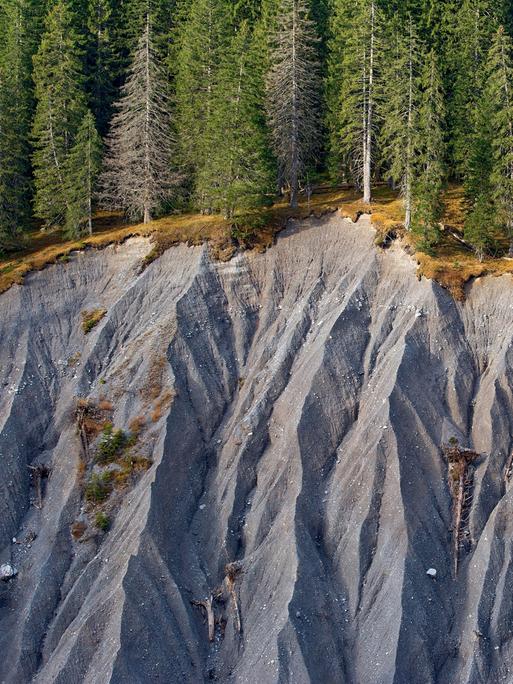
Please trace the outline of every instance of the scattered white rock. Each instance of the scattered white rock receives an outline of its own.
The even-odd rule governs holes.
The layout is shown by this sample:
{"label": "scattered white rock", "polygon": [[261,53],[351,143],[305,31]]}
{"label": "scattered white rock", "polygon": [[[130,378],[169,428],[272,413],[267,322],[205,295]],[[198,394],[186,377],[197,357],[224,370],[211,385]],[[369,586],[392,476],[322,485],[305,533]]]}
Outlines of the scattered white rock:
{"label": "scattered white rock", "polygon": [[437,574],[437,570],[433,568],[429,568],[426,573],[429,577],[434,578],[436,578]]}
{"label": "scattered white rock", "polygon": [[14,578],[18,573],[17,569],[12,565],[7,563],[0,565],[0,580],[7,581]]}

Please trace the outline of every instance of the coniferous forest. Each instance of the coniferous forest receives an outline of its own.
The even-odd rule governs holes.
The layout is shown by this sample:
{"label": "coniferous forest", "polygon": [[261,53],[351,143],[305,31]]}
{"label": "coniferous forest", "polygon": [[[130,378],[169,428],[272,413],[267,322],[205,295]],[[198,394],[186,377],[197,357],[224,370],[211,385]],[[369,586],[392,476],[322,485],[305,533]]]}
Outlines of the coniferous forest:
{"label": "coniferous forest", "polygon": [[465,209],[464,238],[479,258],[495,253],[498,237],[513,250],[513,7],[504,0],[135,0],[0,0],[0,249],[14,249],[25,232],[39,226],[60,227],[64,236],[76,237],[93,231],[93,217],[98,208],[123,212],[129,220],[147,221],[166,213],[192,210],[232,217],[241,211],[271,203],[280,193],[286,195],[292,207],[320,181],[352,185],[369,204],[376,184],[389,184],[403,199],[405,228],[414,234],[422,250],[431,251],[439,239],[443,191],[450,182],[464,187]]}

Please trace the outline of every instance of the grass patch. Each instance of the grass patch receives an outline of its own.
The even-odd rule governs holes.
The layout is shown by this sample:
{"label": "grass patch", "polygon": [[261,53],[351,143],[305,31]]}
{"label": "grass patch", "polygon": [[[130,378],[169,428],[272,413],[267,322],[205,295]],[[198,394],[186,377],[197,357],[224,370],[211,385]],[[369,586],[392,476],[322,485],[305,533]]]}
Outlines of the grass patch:
{"label": "grass patch", "polygon": [[114,462],[122,456],[126,450],[134,446],[137,441],[137,434],[127,434],[121,429],[114,430],[113,424],[109,422],[104,425],[95,460],[99,465],[107,465]]}
{"label": "grass patch", "polygon": [[71,534],[74,540],[80,539],[84,534],[88,526],[82,521],[77,521],[72,524],[71,529]]}
{"label": "grass patch", "polygon": [[102,511],[98,511],[95,516],[95,527],[104,532],[108,531],[110,527],[110,520],[108,516]]}
{"label": "grass patch", "polygon": [[171,405],[173,401],[177,395],[175,390],[166,390],[161,395],[155,402],[153,407],[153,411],[151,417],[152,422],[158,422],[165,412]]}
{"label": "grass patch", "polygon": [[[486,257],[481,263],[476,257],[474,253],[463,245],[455,236],[462,238],[464,230],[464,198],[463,189],[458,186],[451,186],[444,195],[445,211],[443,222],[445,229],[441,234],[441,238],[432,255],[417,252],[416,257],[419,264],[419,275],[436,281],[449,291],[457,301],[465,300],[465,285],[473,279],[487,275],[500,276],[507,274],[513,274],[513,260],[503,257]],[[505,241],[503,245],[499,244],[499,253],[507,254],[508,245]]]}
{"label": "grass patch", "polygon": [[91,332],[92,329],[96,327],[101,320],[106,316],[107,312],[105,309],[92,309],[89,311],[82,311],[82,329],[84,332],[84,336]]}
{"label": "grass patch", "polygon": [[108,499],[112,491],[113,474],[111,471],[107,471],[100,474],[96,473],[93,473],[86,485],[85,492],[85,497],[88,502],[95,504],[101,503]]}
{"label": "grass patch", "polygon": [[90,310],[86,310],[81,313],[82,321],[82,329],[85,335],[92,331],[106,315],[107,311],[104,309],[99,308],[99,309]]}

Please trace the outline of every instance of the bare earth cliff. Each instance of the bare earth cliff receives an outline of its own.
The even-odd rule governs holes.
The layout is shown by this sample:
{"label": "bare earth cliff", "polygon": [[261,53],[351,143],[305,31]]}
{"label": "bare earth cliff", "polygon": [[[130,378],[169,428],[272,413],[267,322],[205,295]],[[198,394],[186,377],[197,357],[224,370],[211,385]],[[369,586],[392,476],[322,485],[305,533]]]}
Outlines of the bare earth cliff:
{"label": "bare earth cliff", "polygon": [[[513,467],[513,286],[510,277],[482,279],[470,285],[466,303],[457,303],[434,282],[417,280],[413,261],[396,246],[383,253],[374,247],[374,232],[365,216],[357,225],[336,216],[289,226],[266,255],[243,254],[224,265],[211,260],[206,247],[175,246],[141,273],[141,262],[152,246],[140,237],[118,247],[73,255],[70,261],[34,274],[0,297],[0,563],[17,568],[16,578],[0,582],[0,682],[7,684],[183,682],[364,684],[491,683],[513,681]],[[99,532],[84,493],[96,436],[83,437],[77,415],[77,397],[85,408],[103,406],[116,429],[139,425],[135,449],[147,465],[110,494],[111,530]],[[104,308],[106,315],[88,335],[83,333],[81,312]]]}

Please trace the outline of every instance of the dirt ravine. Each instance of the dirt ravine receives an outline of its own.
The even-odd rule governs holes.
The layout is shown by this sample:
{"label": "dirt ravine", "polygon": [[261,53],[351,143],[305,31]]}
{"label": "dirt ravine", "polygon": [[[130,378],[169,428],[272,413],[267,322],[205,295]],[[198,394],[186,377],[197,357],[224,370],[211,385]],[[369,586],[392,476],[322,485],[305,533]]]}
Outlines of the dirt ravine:
{"label": "dirt ravine", "polygon": [[[416,264],[396,245],[384,252],[374,247],[374,231],[365,216],[355,225],[336,214],[290,225],[265,254],[242,253],[227,263],[213,262],[206,247],[174,246],[141,273],[140,264],[152,245],[142,237],[102,251],[73,254],[68,262],[47,268],[0,296],[0,563],[16,566],[17,578],[0,584],[0,683],[7,684],[147,683],[328,684],[490,684],[513,681],[513,491],[510,487],[513,444],[513,283],[510,276],[479,279],[469,286],[465,303],[458,303],[434,282],[416,279]],[[117,495],[120,502],[109,532],[72,537],[71,526],[84,516],[81,446],[74,413],[77,397],[112,404],[112,424],[126,430],[135,418],[143,425],[139,446],[154,464]],[[473,456],[457,490],[441,449],[455,440]],[[106,314],[86,336],[82,328],[82,311],[105,310]],[[32,475],[40,465],[47,473],[39,496]],[[454,516],[454,500],[460,495],[460,512]]]}

